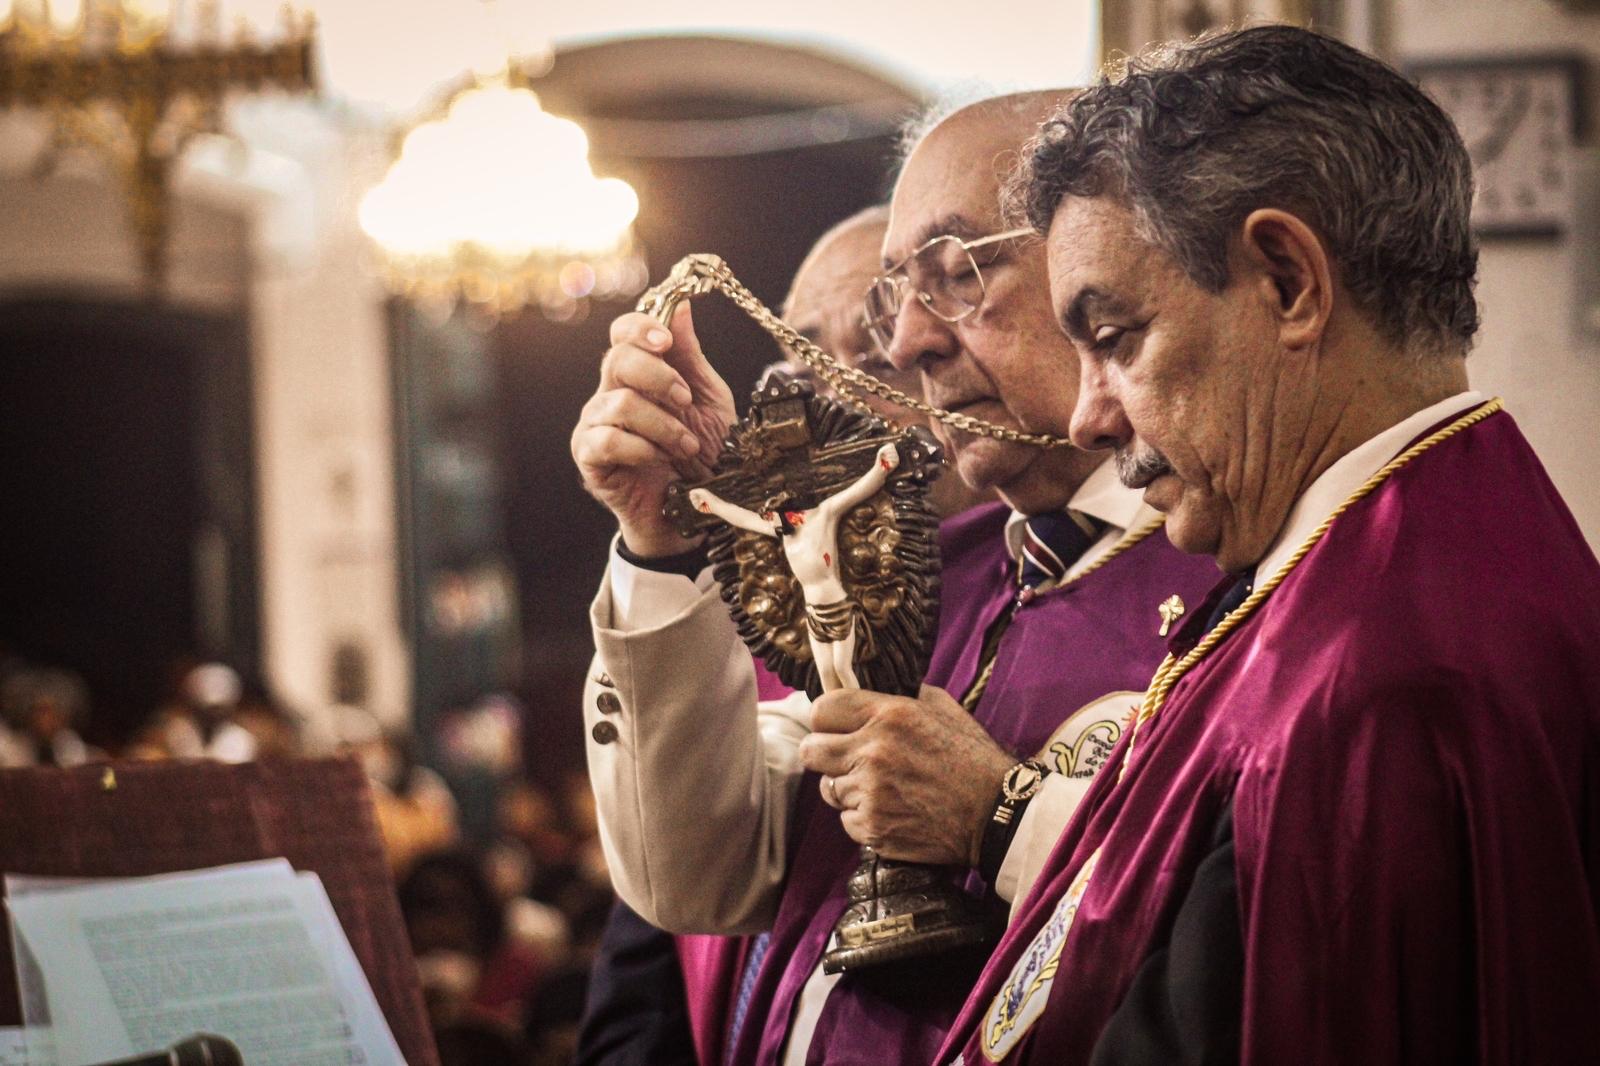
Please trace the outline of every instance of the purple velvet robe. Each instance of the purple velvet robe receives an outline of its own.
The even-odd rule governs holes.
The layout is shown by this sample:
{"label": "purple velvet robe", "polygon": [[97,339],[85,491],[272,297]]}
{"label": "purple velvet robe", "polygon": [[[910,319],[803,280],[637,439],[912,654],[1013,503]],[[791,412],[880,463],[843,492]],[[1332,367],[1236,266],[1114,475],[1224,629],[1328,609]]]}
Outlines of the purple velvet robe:
{"label": "purple velvet robe", "polygon": [[[935,1061],[1084,1064],[1143,961],[1165,942],[1220,813],[1231,798],[1243,954],[1242,1057],[1246,1063],[1600,1063],[1600,565],[1510,416],[1499,412],[1422,453],[1344,515],[1263,605],[1177,683],[1163,709],[1140,730],[1125,778],[1098,777]],[[1174,651],[1181,654],[1198,639],[1203,607],[1178,631]],[[1069,892],[1093,857],[1086,887]],[[1005,1026],[1043,1007],[1031,1023]]]}
{"label": "purple velvet robe", "polygon": [[[1032,755],[1076,710],[1113,691],[1142,690],[1163,652],[1157,606],[1174,592],[1194,604],[1217,577],[1214,562],[1177,552],[1159,530],[1102,567],[1020,608],[999,648],[995,671],[974,716],[1001,746]],[[837,812],[822,803],[814,773],[804,776],[795,807],[788,878],[769,948],[732,1062],[777,1064],[800,991],[819,964],[834,925],[846,907],[845,882],[858,861],[858,846],[843,832]],[[888,982],[847,973],[829,995],[809,1050],[808,1063],[877,1065],[930,1060],[978,974],[978,964],[942,959]],[[1005,548],[1003,530],[1009,509],[989,503],[949,519],[940,528],[943,575],[939,634],[926,680],[959,696],[974,682],[985,632],[1015,600],[1015,566]],[[728,974],[737,939],[717,954],[697,945],[686,978],[693,1013],[725,1023],[733,990],[702,978]],[[721,1054],[721,1032],[704,1041]],[[974,875],[961,872],[970,890],[981,888]]]}

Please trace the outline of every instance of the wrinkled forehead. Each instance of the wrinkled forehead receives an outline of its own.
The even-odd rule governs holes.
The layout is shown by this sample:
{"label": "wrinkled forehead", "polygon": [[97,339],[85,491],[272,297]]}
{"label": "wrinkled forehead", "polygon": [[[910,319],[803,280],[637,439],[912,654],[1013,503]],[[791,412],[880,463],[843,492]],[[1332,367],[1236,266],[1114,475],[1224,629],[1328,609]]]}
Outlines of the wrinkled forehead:
{"label": "wrinkled forehead", "polygon": [[1148,241],[1140,232],[1133,212],[1117,199],[1107,196],[1062,198],[1044,239],[1052,308],[1063,326],[1083,325],[1097,313],[1125,311],[1197,286],[1166,251]]}
{"label": "wrinkled forehead", "polygon": [[932,237],[952,235],[968,239],[985,236],[1001,230],[1000,193],[1002,181],[1016,163],[1018,152],[1030,129],[1014,123],[1001,131],[978,123],[951,121],[934,129],[911,154],[896,185],[881,257],[884,266],[898,262]]}
{"label": "wrinkled forehead", "polygon": [[1053,297],[1057,300],[1069,299],[1084,287],[1096,287],[1105,283],[1107,271],[1125,253],[1138,254],[1147,250],[1135,231],[1131,213],[1107,197],[1083,198],[1067,196],[1062,198],[1045,236],[1046,257]]}

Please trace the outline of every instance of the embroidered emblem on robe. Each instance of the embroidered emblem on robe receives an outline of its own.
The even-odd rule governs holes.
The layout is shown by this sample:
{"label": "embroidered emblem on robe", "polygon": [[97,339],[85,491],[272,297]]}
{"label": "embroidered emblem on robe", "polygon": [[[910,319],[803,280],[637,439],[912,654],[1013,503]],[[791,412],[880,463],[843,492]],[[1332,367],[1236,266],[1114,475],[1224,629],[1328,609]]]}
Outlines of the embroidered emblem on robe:
{"label": "embroidered emblem on robe", "polygon": [[1126,691],[1111,693],[1094,701],[1075,712],[1055,731],[1036,756],[1057,774],[1086,782],[1104,765],[1123,731],[1122,721],[1130,706],[1137,708],[1143,693]]}
{"label": "embroidered emblem on robe", "polygon": [[1098,848],[1087,860],[1046,922],[1014,967],[992,1003],[984,1021],[982,1047],[985,1057],[992,1062],[1000,1062],[1017,1044],[1044,1009],[1059,966],[1060,955],[1099,856]]}

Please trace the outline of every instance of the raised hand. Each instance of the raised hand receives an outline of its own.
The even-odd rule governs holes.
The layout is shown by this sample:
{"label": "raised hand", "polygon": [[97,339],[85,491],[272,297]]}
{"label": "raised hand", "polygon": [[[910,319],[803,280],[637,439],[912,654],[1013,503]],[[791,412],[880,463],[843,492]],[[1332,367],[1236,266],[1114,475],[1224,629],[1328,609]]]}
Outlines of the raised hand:
{"label": "raised hand", "polygon": [[689,304],[683,303],[673,316],[670,331],[649,315],[634,311],[613,321],[610,334],[612,345],[602,361],[599,388],[586,404],[572,436],[571,451],[586,490],[615,515],[629,550],[646,557],[674,554],[692,547],[661,515],[667,486],[679,479],[707,477],[736,414],[730,389],[707,361],[694,331]]}

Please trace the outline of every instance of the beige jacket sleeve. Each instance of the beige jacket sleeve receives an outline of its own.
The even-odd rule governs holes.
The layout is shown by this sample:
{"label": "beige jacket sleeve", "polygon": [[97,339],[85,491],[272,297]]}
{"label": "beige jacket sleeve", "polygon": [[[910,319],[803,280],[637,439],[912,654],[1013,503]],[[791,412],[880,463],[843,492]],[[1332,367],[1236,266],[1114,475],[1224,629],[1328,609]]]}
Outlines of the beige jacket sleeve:
{"label": "beige jacket sleeve", "polygon": [[682,606],[655,614],[640,628],[619,628],[611,567],[590,610],[597,653],[583,694],[587,758],[597,805],[601,840],[618,895],[647,921],[673,932],[737,934],[768,928],[775,915],[784,877],[789,813],[802,772],[796,748],[809,728],[809,703],[801,693],[779,703],[758,704],[753,663],[714,587],[695,589],[683,578]]}

